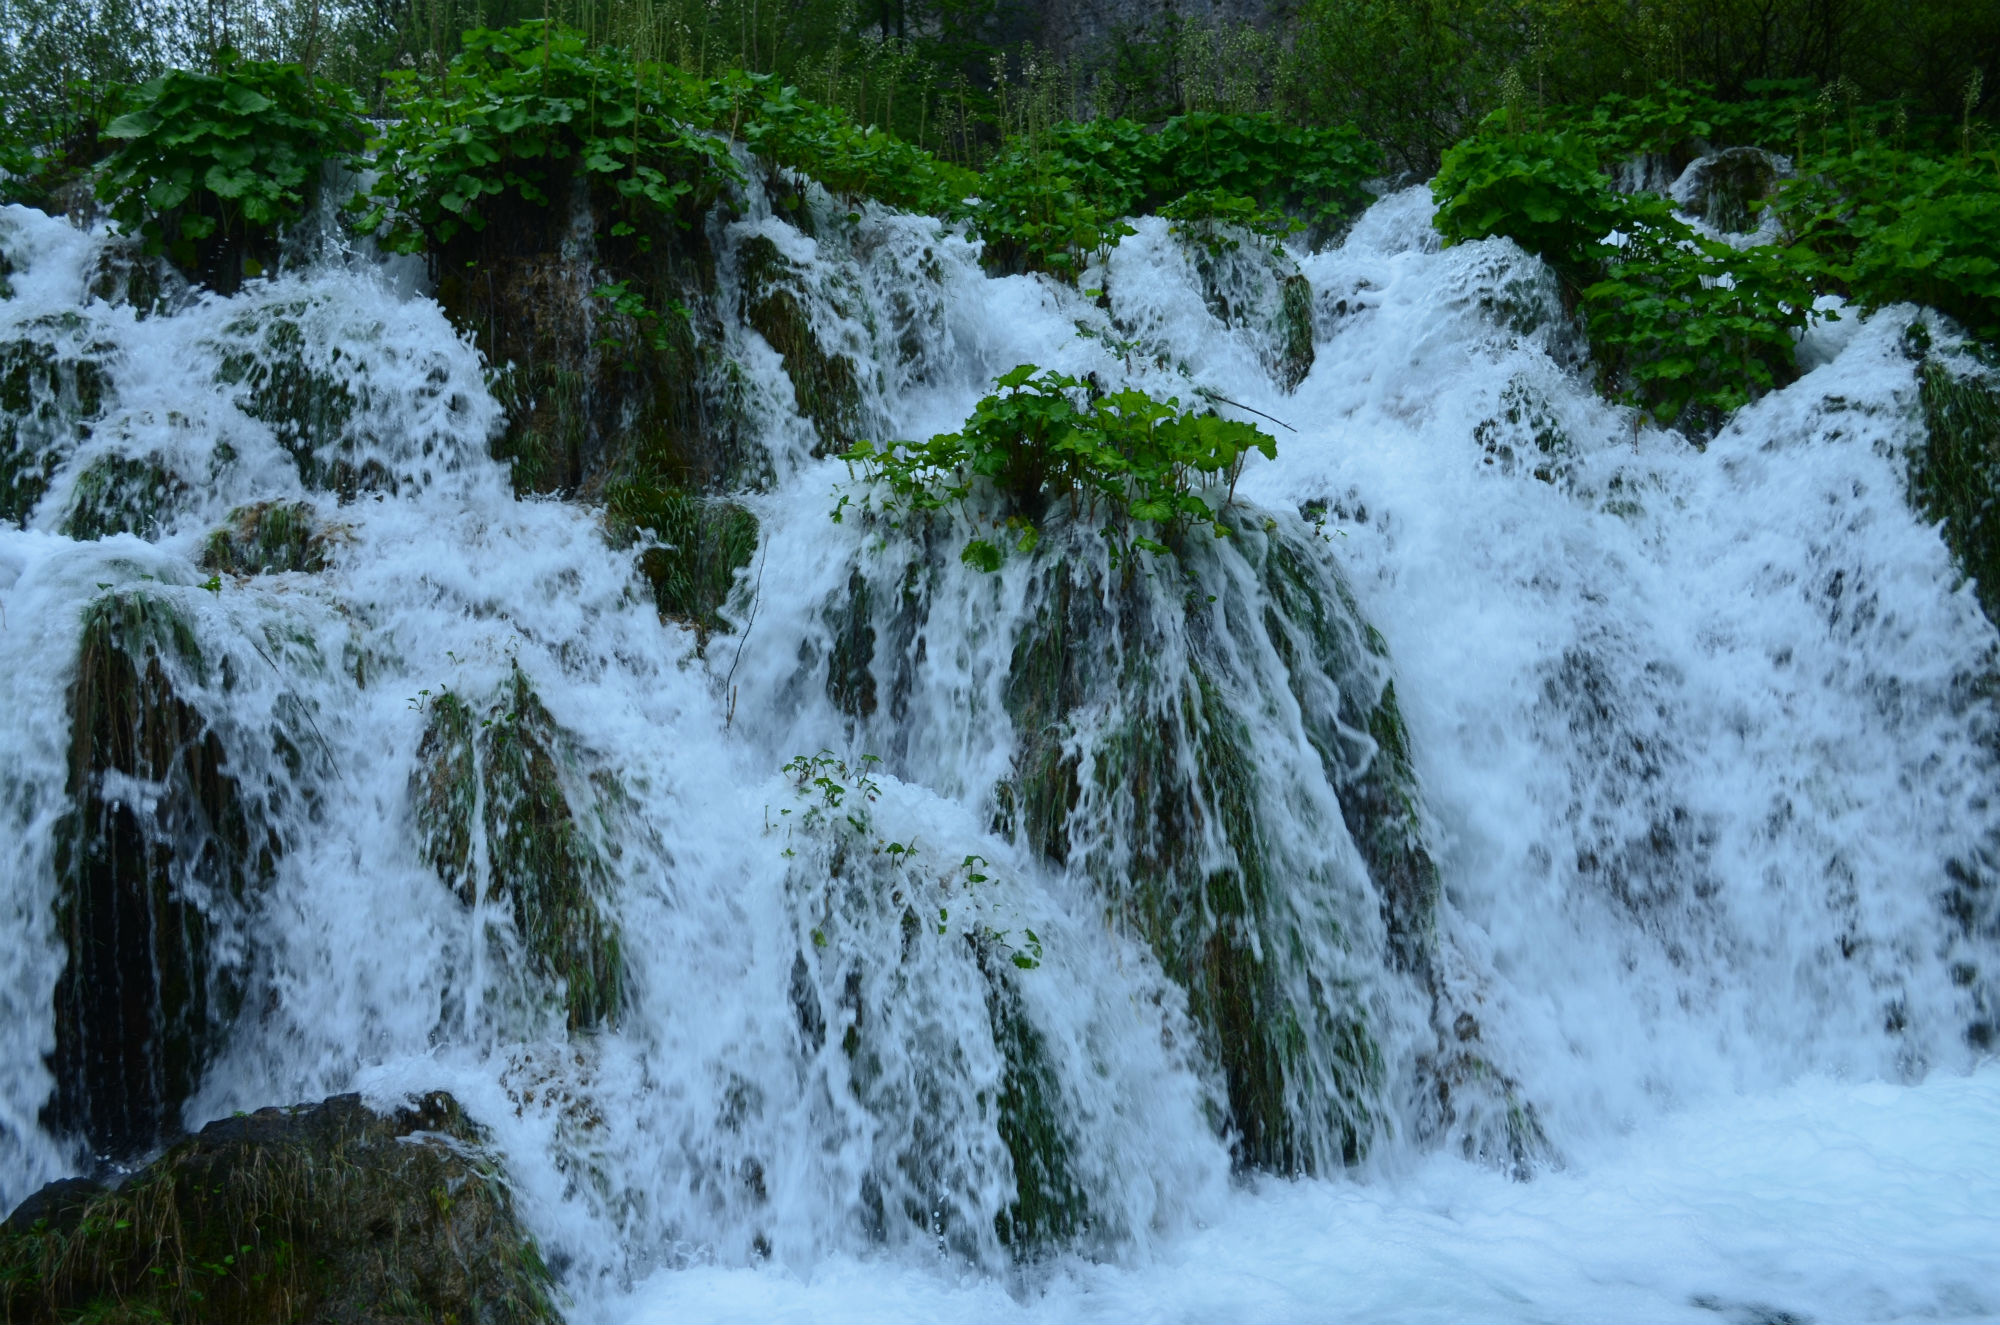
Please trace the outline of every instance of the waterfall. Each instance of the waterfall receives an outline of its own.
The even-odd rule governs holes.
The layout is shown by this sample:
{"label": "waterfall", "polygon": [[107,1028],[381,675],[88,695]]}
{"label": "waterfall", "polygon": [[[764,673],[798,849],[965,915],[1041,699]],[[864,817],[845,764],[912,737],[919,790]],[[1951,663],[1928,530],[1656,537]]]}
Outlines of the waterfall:
{"label": "waterfall", "polygon": [[[500,441],[523,411],[552,410],[453,326],[413,265],[328,243],[228,298],[146,280],[116,237],[16,207],[0,211],[12,296],[0,300],[0,900],[16,940],[0,948],[0,1203],[229,1113],[356,1090],[381,1103],[443,1088],[492,1133],[523,1217],[580,1312],[636,1311],[660,1292],[694,1316],[764,1284],[770,1310],[858,1293],[905,1314],[1113,1315],[1146,1308],[1140,1267],[1157,1266],[1163,1302],[1205,1301],[1193,1272],[1331,1227],[1337,1244],[1451,1237],[1426,1211],[1472,1200],[1461,1235],[1495,1240],[1499,1209],[1563,1225],[1602,1181],[1644,1186],[1649,1154],[1760,1155],[1796,1115],[1892,1138],[1918,1106],[1989,1121],[1996,964],[1993,625],[1909,494],[1929,315],[1905,306],[1818,326],[1800,352],[1810,371],[1700,443],[1604,402],[1551,275],[1504,239],[1439,249],[1423,188],[1387,195],[1328,249],[1210,252],[1153,218],[1070,285],[983,273],[975,246],[945,225],[758,175],[707,227],[715,280],[688,323],[726,490],[687,497],[684,535],[624,528],[601,496],[519,496]],[[844,446],[956,430],[997,375],[1027,362],[1261,423],[1279,450],[1245,468],[1223,521],[1164,554],[1129,550],[1063,511],[991,574],[959,560],[981,512],[888,512]],[[1481,1311],[1482,1298],[1424,1297],[1356,1252],[1343,1314]],[[1901,1265],[1899,1311],[2000,1312],[1989,1285],[1950,1297],[1949,1246]],[[664,615],[663,567],[726,523],[741,547],[699,569],[703,608]],[[1720,1278],[1700,1312],[1746,1312],[1774,1292]]]}

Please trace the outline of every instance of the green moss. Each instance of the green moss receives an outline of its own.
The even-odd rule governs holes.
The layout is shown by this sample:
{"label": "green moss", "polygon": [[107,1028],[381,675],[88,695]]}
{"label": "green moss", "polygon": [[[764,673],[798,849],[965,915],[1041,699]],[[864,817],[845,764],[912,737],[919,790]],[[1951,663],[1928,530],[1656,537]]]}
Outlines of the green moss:
{"label": "green moss", "polygon": [[856,719],[873,715],[879,706],[873,664],[877,641],[873,615],[873,593],[867,578],[857,569],[850,574],[846,598],[829,605],[826,616],[834,635],[826,682],[826,693],[837,709]]}
{"label": "green moss", "polygon": [[744,319],[782,356],[785,372],[792,383],[798,412],[813,423],[819,438],[814,455],[839,454],[856,441],[860,412],[859,380],[853,360],[844,354],[828,354],[815,335],[798,286],[797,269],[768,237],[755,236],[745,241],[739,252]]}
{"label": "green moss", "polygon": [[[1206,665],[1192,657],[1180,680],[1163,688],[1154,663],[1177,648],[1127,632],[1147,615],[1138,601],[1106,604],[1099,589],[1058,564],[1047,575],[1037,615],[1017,639],[1005,699],[1016,730],[1018,756],[1005,799],[1028,843],[1050,859],[1075,863],[1071,820],[1084,794],[1078,770],[1087,763],[1099,806],[1118,806],[1125,819],[1109,827],[1125,857],[1114,873],[1097,871],[1108,900],[1149,944],[1167,974],[1188,992],[1189,1011],[1223,1080],[1232,1140],[1239,1163],[1284,1172],[1319,1171],[1359,1159],[1373,1131],[1382,1064],[1354,994],[1312,967],[1318,953],[1341,939],[1330,921],[1307,922],[1290,893],[1326,887],[1323,881],[1278,879],[1260,813],[1260,788],[1248,733]],[[1089,707],[1098,736],[1078,750],[1075,715]],[[1116,598],[1148,592],[1136,579],[1117,590]],[[1321,934],[1300,933],[1306,923],[1320,924]]]}
{"label": "green moss", "polygon": [[1086,1194],[1072,1174],[1070,1140],[1061,1123],[1067,1112],[1045,1041],[1027,1017],[1007,967],[991,952],[981,949],[981,969],[987,983],[987,1007],[993,1043],[1005,1065],[997,1102],[998,1130],[1012,1160],[1016,1198],[993,1218],[1000,1242],[1022,1255],[1035,1248],[1069,1240],[1087,1227],[1089,1208]]}
{"label": "green moss", "polygon": [[107,455],[93,462],[77,479],[70,507],[59,529],[64,535],[81,540],[96,540],[118,533],[131,533],[147,539],[161,533],[175,505],[188,491],[182,480],[155,457],[142,459],[121,455]]}
{"label": "green moss", "polygon": [[0,1232],[0,1312],[9,1321],[293,1322],[406,1320],[558,1323],[550,1273],[515,1217],[504,1174],[480,1147],[486,1138],[447,1094],[435,1093],[390,1117],[378,1117],[349,1095],[307,1109],[269,1109],[216,1122],[171,1149],[120,1187],[51,1205],[51,1218]]}
{"label": "green moss", "polygon": [[[191,628],[171,603],[132,592],[102,597],[85,614],[76,680],[70,690],[72,735],[68,789],[73,808],[57,831],[58,927],[67,961],[55,995],[54,1097],[48,1122],[61,1131],[83,1136],[97,1152],[128,1154],[145,1148],[173,1123],[233,1016],[240,993],[236,970],[216,958],[210,940],[255,882],[270,876],[274,846],[252,827],[218,736],[176,688],[176,675],[200,679],[205,667]],[[141,803],[119,789],[135,778],[158,789]]]}
{"label": "green moss", "polygon": [[[302,304],[289,311],[266,311],[231,324],[225,333],[250,346],[224,354],[217,371],[217,384],[238,387],[236,403],[247,415],[269,424],[280,446],[292,457],[304,485],[350,497],[362,490],[393,489],[395,480],[376,462],[354,462],[349,427],[361,404],[338,370],[318,370],[306,361],[304,330],[297,319],[307,311]],[[330,354],[336,366],[343,356],[337,347]]]}
{"label": "green moss", "polygon": [[61,350],[51,339],[75,331],[82,323],[74,313],[39,320],[30,330],[43,333],[0,343],[0,519],[21,525],[48,488],[71,448],[87,432],[87,425],[101,414],[110,382],[102,364],[109,347],[92,346],[81,352]]}
{"label": "green moss", "polygon": [[729,629],[720,612],[734,591],[737,573],[749,564],[756,551],[760,526],[747,509],[732,502],[704,498],[658,481],[613,484],[607,492],[607,512],[615,533],[635,528],[650,531],[659,541],[641,554],[640,569],[652,586],[660,615],[693,626],[700,646],[711,632]]}
{"label": "green moss", "polygon": [[609,872],[585,817],[618,798],[615,784],[581,778],[575,742],[554,722],[518,668],[475,725],[475,710],[449,692],[431,703],[431,722],[420,745],[412,792],[423,851],[444,882],[469,906],[475,900],[480,880],[473,835],[484,831],[486,898],[507,901],[534,976],[559,989],[570,1029],[590,1029],[616,1017],[623,995],[622,939],[609,907]]}
{"label": "green moss", "polygon": [[327,565],[328,539],[310,502],[258,502],[230,512],[227,525],[212,532],[204,544],[199,564],[205,569],[239,575],[321,571]]}
{"label": "green moss", "polygon": [[1926,440],[1910,461],[1910,485],[1913,501],[1928,518],[1943,522],[1942,535],[1963,573],[1974,580],[1982,609],[1990,620],[2000,624],[2000,478],[2000,389],[1984,378],[1956,374],[1933,359],[1920,369],[1920,396]]}
{"label": "green moss", "polygon": [[1280,323],[1281,350],[1278,367],[1278,377],[1283,389],[1288,393],[1296,389],[1309,373],[1315,360],[1313,292],[1308,278],[1302,273],[1295,273],[1283,281]]}

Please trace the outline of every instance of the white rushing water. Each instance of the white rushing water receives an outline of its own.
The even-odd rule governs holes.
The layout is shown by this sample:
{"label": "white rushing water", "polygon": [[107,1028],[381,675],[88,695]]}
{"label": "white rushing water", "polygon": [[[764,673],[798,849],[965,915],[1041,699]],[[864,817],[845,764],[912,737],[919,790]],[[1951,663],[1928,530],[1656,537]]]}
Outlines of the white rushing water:
{"label": "white rushing water", "polygon": [[[1288,264],[1242,255],[1206,279],[1163,222],[1150,220],[1085,276],[986,278],[967,242],[934,223],[871,208],[809,239],[751,197],[721,226],[723,308],[752,235],[798,264],[815,329],[855,357],[867,433],[902,438],[957,428],[995,376],[1024,362],[1188,400],[1203,389],[1286,424],[1236,487],[1238,534],[1118,596],[1100,539],[1058,526],[995,575],[957,557],[965,531],[927,536],[866,516],[866,489],[838,460],[815,459],[778,354],[728,317],[745,416],[772,463],[768,487],[740,495],[762,540],[732,599],[734,631],[697,637],[663,620],[600,512],[583,503],[514,498],[480,358],[407,272],[337,253],[230,297],[184,298],[169,312],[91,297],[110,240],[20,208],[0,212],[0,337],[39,364],[89,362],[104,386],[84,400],[75,368],[24,368],[16,445],[46,448],[46,491],[0,536],[0,1204],[87,1164],[82,1146],[47,1127],[72,693],[91,605],[137,600],[186,622],[200,656],[155,659],[219,741],[270,858],[240,896],[193,879],[239,1010],[179,1120],[188,1127],[243,1109],[358,1089],[376,1099],[449,1088],[505,1156],[519,1202],[581,1319],[1644,1319],[2000,1318],[2000,1080],[1969,1040],[2000,953],[1979,884],[1999,812],[1986,686],[1996,639],[1935,529],[1911,512],[1906,455],[1922,438],[1907,308],[1821,325],[1800,381],[1745,410],[1703,450],[1595,395],[1549,276],[1504,240],[1439,251],[1423,189],[1384,198],[1339,246],[1297,261],[1311,282],[1315,362],[1284,391],[1274,330]],[[504,728],[509,694],[531,685],[622,943],[623,1007],[608,1029],[568,1034],[505,907],[474,886],[468,906],[428,860],[413,774],[450,695]],[[1287,1050],[1285,1164],[1319,1176],[1232,1177],[1231,1082],[1172,958],[1146,940],[1150,878],[1237,868],[1209,732],[1248,752],[1266,920],[1247,939],[1303,1047]],[[1076,761],[1061,864],[1039,850],[1008,789],[1034,739],[1012,673],[1053,602],[1116,621],[1056,751]],[[1343,820],[1346,784],[1387,757],[1355,723],[1394,682],[1439,896],[1411,939]],[[1003,1103],[1033,1092],[1057,1121],[1064,1189],[1087,1214],[1057,1253],[1015,1262],[994,1221],[1014,1199]],[[321,570],[210,578],[203,546],[236,507],[300,501],[330,533]],[[84,540],[74,514],[107,455],[144,461],[164,515],[138,532]],[[1188,825],[1170,843],[1134,839],[1134,730],[1159,729],[1164,798],[1188,784]],[[345,387],[308,457],[258,384],[307,381]],[[1307,647],[1303,607],[1275,607],[1281,556],[1343,659],[1308,685],[1286,649]],[[844,800],[780,772],[796,756],[825,753]],[[102,788],[111,806],[172,799],[166,777]],[[504,848],[473,820],[469,870]]]}

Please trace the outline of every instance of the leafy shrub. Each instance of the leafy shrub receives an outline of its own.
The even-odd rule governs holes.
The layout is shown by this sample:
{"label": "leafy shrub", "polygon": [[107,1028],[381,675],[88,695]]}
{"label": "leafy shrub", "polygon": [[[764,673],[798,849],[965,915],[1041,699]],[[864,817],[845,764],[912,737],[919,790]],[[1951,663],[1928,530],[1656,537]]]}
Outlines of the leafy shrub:
{"label": "leafy shrub", "polygon": [[1809,161],[1809,173],[1781,185],[1773,203],[1796,242],[1822,255],[1826,287],[1871,307],[1907,300],[1936,308],[1957,320],[1969,333],[1988,344],[2000,345],[2000,151],[1948,155],[1913,152],[1877,142]]}
{"label": "leafy shrub", "polygon": [[1596,262],[1616,251],[1605,239],[1627,222],[1629,209],[1599,169],[1596,149],[1584,136],[1570,133],[1506,132],[1497,118],[1488,120],[1479,133],[1448,150],[1431,188],[1437,203],[1434,226],[1449,244],[1503,234],[1542,257],[1574,286],[1593,270]]}
{"label": "leafy shrub", "polygon": [[475,30],[464,35],[464,51],[435,85],[408,71],[390,76],[403,115],[386,133],[379,160],[382,173],[357,224],[366,231],[386,224],[390,246],[409,252],[451,240],[463,230],[481,231],[508,204],[548,205],[579,169],[622,201],[623,216],[613,226],[614,235],[634,235],[646,221],[691,225],[701,209],[737,174],[723,142],[690,126],[704,116],[706,98],[671,66],[628,63],[611,50],[590,50],[577,32],[538,20],[501,31]]}
{"label": "leafy shrub", "polygon": [[[979,182],[979,203],[968,212],[975,232],[986,242],[988,263],[1006,269],[1044,270],[1072,278],[1088,259],[1132,232],[1122,218],[1177,208],[1181,221],[1246,223],[1266,234],[1290,233],[1293,219],[1322,237],[1371,198],[1363,183],[1380,169],[1379,153],[1350,128],[1313,128],[1291,125],[1268,113],[1195,112],[1170,119],[1155,134],[1126,119],[1061,124],[1012,144],[994,159]],[[1190,227],[1199,239],[1220,242],[1216,225]]]}
{"label": "leafy shrub", "polygon": [[955,211],[977,187],[977,176],[872,125],[863,128],[839,111],[799,97],[797,87],[783,85],[768,75],[731,71],[710,84],[707,123],[714,129],[738,136],[759,156],[812,177],[835,193],[874,197],[892,206],[940,215]]}
{"label": "leafy shrub", "polygon": [[1763,246],[1742,250],[1702,238],[1657,195],[1619,195],[1596,165],[1597,149],[1584,132],[1506,131],[1506,116],[1495,116],[1475,136],[1449,150],[1432,190],[1439,203],[1434,223],[1449,243],[1504,234],[1542,257],[1563,278],[1566,295],[1580,304],[1606,387],[1663,421],[1711,431],[1729,412],[1793,376],[1796,337],[1811,318],[1818,261],[1806,250]]}
{"label": "leafy shrub", "polygon": [[1765,245],[1741,251],[1696,236],[1661,204],[1651,224],[1631,236],[1620,255],[1606,264],[1604,277],[1581,292],[1591,338],[1607,381],[1624,384],[1624,398],[1667,423],[1685,422],[1699,431],[1713,431],[1728,413],[1795,376],[1795,340],[1812,315],[1811,267],[1786,250]]}
{"label": "leafy shrub", "polygon": [[[962,432],[935,435],[926,443],[858,444],[845,457],[884,481],[891,495],[888,506],[915,511],[937,510],[991,495],[1005,514],[993,521],[1017,533],[1019,550],[1031,550],[1039,536],[1037,525],[1053,502],[1065,504],[1072,519],[1106,518],[1105,533],[1118,545],[1164,554],[1170,550],[1160,539],[1130,532],[1134,522],[1150,525],[1165,538],[1183,535],[1196,525],[1207,525],[1219,537],[1229,532],[1207,490],[1225,481],[1230,491],[1250,449],[1275,457],[1275,441],[1251,425],[1180,408],[1178,398],[1159,401],[1133,389],[1085,399],[1083,382],[1063,374],[1022,364],[996,380],[996,392],[980,400]],[[1005,556],[996,543],[977,538],[963,550],[962,559],[984,570],[996,570]]]}
{"label": "leafy shrub", "polygon": [[183,267],[210,266],[230,244],[270,238],[277,228],[300,217],[315,194],[323,163],[352,156],[363,142],[352,94],[291,65],[242,60],[225,50],[213,75],[176,70],[125,92],[119,101],[125,110],[105,128],[105,136],[122,144],[107,162],[97,188],[115,221],[144,237],[149,253],[168,253]]}

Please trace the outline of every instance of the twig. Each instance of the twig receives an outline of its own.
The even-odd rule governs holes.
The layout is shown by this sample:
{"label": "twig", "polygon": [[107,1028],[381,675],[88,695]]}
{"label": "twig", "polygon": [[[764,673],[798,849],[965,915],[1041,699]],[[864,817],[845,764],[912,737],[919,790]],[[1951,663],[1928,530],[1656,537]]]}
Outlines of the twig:
{"label": "twig", "polygon": [[1289,431],[1296,433],[1297,429],[1274,416],[1248,406],[1220,394],[1209,388],[1197,387],[1195,392],[1212,402],[1226,404],[1266,419]]}
{"label": "twig", "polygon": [[725,722],[725,731],[732,725],[735,709],[735,694],[732,684],[734,675],[740,662],[748,636],[753,627],[761,597],[761,584],[764,567],[768,554],[768,538],[759,550],[756,581],[753,587],[753,596],[738,647],[725,678],[724,691],[730,696]]}

